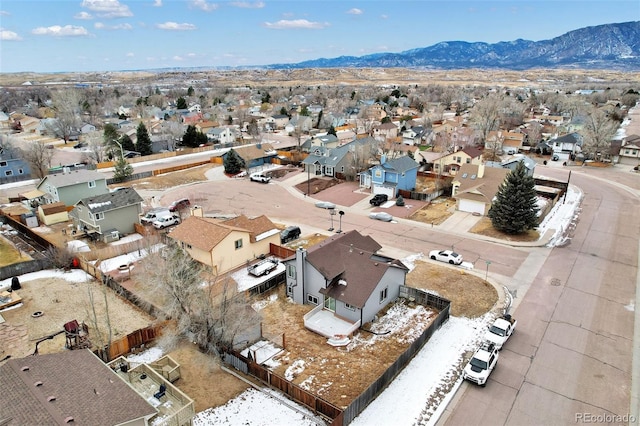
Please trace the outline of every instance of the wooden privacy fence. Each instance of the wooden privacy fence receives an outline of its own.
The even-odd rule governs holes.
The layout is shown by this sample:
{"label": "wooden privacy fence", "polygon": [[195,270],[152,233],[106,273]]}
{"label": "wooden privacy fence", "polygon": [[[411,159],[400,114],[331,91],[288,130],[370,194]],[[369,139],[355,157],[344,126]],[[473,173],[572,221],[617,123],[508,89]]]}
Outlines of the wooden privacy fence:
{"label": "wooden privacy fence", "polygon": [[436,295],[412,287],[400,286],[400,298],[432,308],[440,312],[429,326],[373,383],[343,410],[313,394],[277,375],[261,365],[235,351],[230,350],[223,354],[223,361],[244,373],[248,374],[281,391],[297,402],[311,409],[314,413],[319,414],[331,420],[331,426],[346,426],[366,408],[389,384],[404,368],[431,337],[448,319],[450,314],[450,301]]}
{"label": "wooden privacy fence", "polygon": [[118,340],[111,342],[108,353],[108,360],[112,360],[118,357],[129,353],[132,349],[140,347],[152,341],[161,334],[162,325],[155,325],[137,330]]}

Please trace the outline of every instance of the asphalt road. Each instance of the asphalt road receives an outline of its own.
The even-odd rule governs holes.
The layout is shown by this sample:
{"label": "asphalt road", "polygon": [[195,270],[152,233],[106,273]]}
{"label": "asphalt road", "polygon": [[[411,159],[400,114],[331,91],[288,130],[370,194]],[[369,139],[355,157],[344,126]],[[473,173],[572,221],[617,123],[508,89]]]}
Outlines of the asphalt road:
{"label": "asphalt road", "polygon": [[[635,313],[640,232],[639,199],[640,177],[620,167],[616,170],[586,169],[574,170],[570,181],[581,188],[585,195],[577,228],[570,244],[561,248],[553,248],[537,273],[530,276],[530,287],[514,313],[518,321],[518,329],[502,351],[499,362],[486,388],[464,383],[438,423],[448,425],[550,425],[583,423],[638,424],[638,337],[634,338]],[[548,175],[559,174],[558,170],[546,169]]]}

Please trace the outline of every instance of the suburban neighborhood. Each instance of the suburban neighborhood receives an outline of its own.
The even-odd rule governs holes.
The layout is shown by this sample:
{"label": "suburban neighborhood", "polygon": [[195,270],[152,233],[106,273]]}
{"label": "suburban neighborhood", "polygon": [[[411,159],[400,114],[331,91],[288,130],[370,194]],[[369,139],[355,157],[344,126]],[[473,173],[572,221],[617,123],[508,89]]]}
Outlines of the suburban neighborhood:
{"label": "suburban neighborhood", "polygon": [[[542,321],[557,327],[549,338],[559,347],[572,318],[539,318],[544,313],[571,316],[540,300],[547,295],[564,302],[572,284],[590,282],[588,265],[579,249],[591,253],[597,274],[619,276],[609,268],[608,243],[581,243],[617,229],[617,217],[607,208],[603,221],[584,227],[605,203],[595,194],[632,210],[640,187],[640,95],[631,81],[560,87],[522,83],[471,89],[412,84],[356,85],[336,91],[322,86],[217,86],[213,80],[180,77],[166,72],[155,84],[72,82],[56,85],[34,82],[4,87],[0,115],[0,371],[0,387],[13,390],[0,395],[0,424],[238,424],[215,417],[258,392],[275,404],[273,418],[281,424],[367,425],[400,382],[421,380],[413,365],[437,350],[454,350],[432,378],[434,391],[408,409],[411,424],[467,424],[475,400],[505,387],[513,401],[513,412],[483,415],[476,424],[535,422],[513,390],[528,389],[527,373],[570,401],[583,399],[579,408],[623,415],[630,411],[628,393],[635,384],[633,354],[635,254],[623,253],[625,287],[609,298],[592,285],[578,292],[593,306],[596,295],[607,299],[612,318],[596,332],[612,340],[606,356],[589,358],[599,369],[612,356],[619,365],[601,374],[624,385],[607,403],[607,395],[583,396],[581,383],[569,388],[545,376],[535,357],[552,357],[552,349],[530,340],[541,336]],[[591,337],[580,334],[571,344],[578,348]],[[578,410],[568,401],[559,416]],[[628,244],[633,245],[637,227],[632,223]],[[557,424],[575,421],[565,416]]]}

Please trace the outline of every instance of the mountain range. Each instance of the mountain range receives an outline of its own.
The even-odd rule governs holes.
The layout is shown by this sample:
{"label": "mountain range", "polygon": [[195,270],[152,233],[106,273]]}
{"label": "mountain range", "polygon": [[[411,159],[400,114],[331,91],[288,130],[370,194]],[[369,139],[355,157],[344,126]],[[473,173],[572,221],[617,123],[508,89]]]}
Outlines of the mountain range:
{"label": "mountain range", "polygon": [[542,68],[605,69],[624,71],[640,70],[640,21],[617,23],[581,28],[548,40],[532,41],[520,39],[492,44],[481,42],[447,41],[427,47],[413,49],[398,53],[379,53],[362,56],[343,56],[335,58],[322,58],[291,64],[275,64],[264,67],[270,69],[330,68],[343,67],[380,67],[452,69],[476,68],[522,70]]}

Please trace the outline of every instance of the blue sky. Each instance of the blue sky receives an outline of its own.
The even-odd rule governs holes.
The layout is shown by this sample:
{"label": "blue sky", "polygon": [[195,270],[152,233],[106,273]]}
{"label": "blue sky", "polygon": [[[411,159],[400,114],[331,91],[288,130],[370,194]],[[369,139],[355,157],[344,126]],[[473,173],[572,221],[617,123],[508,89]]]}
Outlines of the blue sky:
{"label": "blue sky", "polygon": [[538,41],[552,38],[583,27],[640,20],[640,0],[471,1],[453,0],[376,0],[360,1],[316,0],[270,1],[148,0],[3,0],[0,4],[0,73],[28,71],[41,72],[134,70],[171,67],[242,66],[300,62],[305,60],[349,55],[358,56],[381,52],[397,52],[432,45],[442,41],[495,42],[522,39]]}

